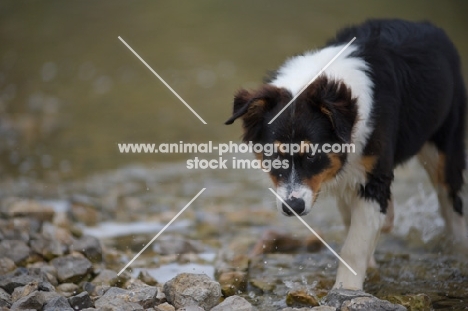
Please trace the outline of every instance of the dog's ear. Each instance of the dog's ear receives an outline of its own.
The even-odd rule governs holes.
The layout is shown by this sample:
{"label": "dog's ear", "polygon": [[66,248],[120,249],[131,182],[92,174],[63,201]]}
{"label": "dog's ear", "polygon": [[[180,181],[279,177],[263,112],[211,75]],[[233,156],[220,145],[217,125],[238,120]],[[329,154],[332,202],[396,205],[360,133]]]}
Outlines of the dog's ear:
{"label": "dog's ear", "polygon": [[335,131],[335,133],[339,139],[346,143],[350,143],[354,124],[356,123],[357,117],[357,111],[356,98],[353,98],[351,91],[344,83],[340,81],[330,80],[326,77],[322,76],[317,79],[315,83],[311,84],[306,91],[307,100],[310,100],[313,105],[317,106],[324,115],[328,117]]}
{"label": "dog's ear", "polygon": [[225,122],[226,126],[231,124],[238,118],[244,115],[247,111],[252,103],[253,96],[246,90],[244,89],[240,89],[236,94],[234,98],[233,107],[233,113],[231,117]]}
{"label": "dog's ear", "polygon": [[234,99],[233,110],[233,115],[224,124],[232,124],[237,118],[242,117],[244,130],[243,141],[255,141],[259,139],[260,132],[263,124],[263,120],[266,112],[270,111],[273,108],[281,101],[284,91],[276,87],[269,85],[265,85],[258,90],[251,93],[243,89],[237,92]]}

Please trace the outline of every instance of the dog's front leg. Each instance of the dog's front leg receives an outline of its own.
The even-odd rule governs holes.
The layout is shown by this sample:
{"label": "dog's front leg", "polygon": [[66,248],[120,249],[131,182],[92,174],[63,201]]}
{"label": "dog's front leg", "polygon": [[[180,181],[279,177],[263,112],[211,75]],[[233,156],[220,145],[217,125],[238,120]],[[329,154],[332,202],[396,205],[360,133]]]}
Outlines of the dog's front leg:
{"label": "dog's front leg", "polygon": [[378,203],[372,200],[361,198],[356,198],[353,206],[351,218],[351,223],[347,237],[341,252],[341,256],[346,263],[358,274],[356,275],[340,261],[336,280],[334,288],[357,289],[362,289],[369,261],[375,249],[376,245],[384,220],[384,216],[380,211],[380,207]]}

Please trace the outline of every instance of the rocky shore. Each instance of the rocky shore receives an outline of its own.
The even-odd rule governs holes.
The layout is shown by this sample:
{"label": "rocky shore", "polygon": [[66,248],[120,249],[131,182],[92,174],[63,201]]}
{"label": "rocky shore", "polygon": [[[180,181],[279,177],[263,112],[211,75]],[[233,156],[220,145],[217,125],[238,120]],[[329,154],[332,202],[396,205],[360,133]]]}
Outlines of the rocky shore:
{"label": "rocky shore", "polygon": [[[176,311],[201,310],[226,311],[259,310],[239,294],[246,290],[247,274],[249,259],[244,256],[229,259],[220,254],[217,266],[218,282],[203,274],[182,273],[163,284],[158,282],[149,274],[143,270],[134,278],[127,270],[120,275],[108,268],[108,264],[122,255],[105,248],[97,238],[83,234],[81,230],[68,221],[67,215],[56,213],[52,208],[34,201],[17,199],[4,202],[1,212],[0,229],[0,310],[87,310],[118,311],[135,310]],[[406,308],[361,292],[333,291],[320,299],[316,294],[302,290],[291,290],[287,295],[285,302],[288,307],[271,309],[288,311],[297,310],[406,310]],[[253,282],[255,286],[262,287],[267,290],[268,285]],[[276,239],[282,243],[288,238],[284,236]],[[269,244],[269,248],[278,247]],[[314,245],[313,240],[308,246]]]}
{"label": "rocky shore", "polygon": [[[330,291],[335,278],[337,259],[294,219],[278,217],[268,197],[267,185],[259,184],[258,176],[237,172],[192,172],[189,176],[182,165],[165,166],[153,168],[134,166],[63,184],[56,188],[34,181],[5,181],[0,184],[0,310],[224,310],[303,310],[405,310],[450,310],[461,310],[468,304],[468,263],[462,258],[422,247],[442,244],[423,241],[417,222],[405,233],[383,236],[376,258],[380,269],[370,271],[363,292]],[[339,216],[334,214],[333,202],[322,202],[318,210],[308,221],[334,249],[339,249],[343,235]],[[120,275],[116,275],[198,191],[202,187],[209,189]],[[420,228],[426,228],[435,222],[432,210]],[[431,201],[422,195],[421,207],[426,211]]]}

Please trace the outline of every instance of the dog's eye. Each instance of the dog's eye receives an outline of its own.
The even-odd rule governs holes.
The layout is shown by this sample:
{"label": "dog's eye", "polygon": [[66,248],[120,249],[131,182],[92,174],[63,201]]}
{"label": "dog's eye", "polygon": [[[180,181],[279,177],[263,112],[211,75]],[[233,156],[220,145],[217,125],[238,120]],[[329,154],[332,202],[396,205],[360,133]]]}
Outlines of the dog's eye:
{"label": "dog's eye", "polygon": [[318,160],[320,156],[312,153],[310,153],[306,155],[306,159],[310,162],[313,162],[317,160],[317,158]]}
{"label": "dog's eye", "polygon": [[272,160],[280,159],[280,154],[277,152],[273,152],[270,156]]}

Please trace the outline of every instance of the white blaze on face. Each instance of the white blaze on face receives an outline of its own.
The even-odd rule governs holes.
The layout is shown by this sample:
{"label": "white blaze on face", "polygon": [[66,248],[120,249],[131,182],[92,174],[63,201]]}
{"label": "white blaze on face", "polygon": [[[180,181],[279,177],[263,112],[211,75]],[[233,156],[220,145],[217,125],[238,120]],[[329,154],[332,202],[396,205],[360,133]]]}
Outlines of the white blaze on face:
{"label": "white blaze on face", "polygon": [[310,212],[313,202],[313,191],[309,187],[302,185],[297,177],[298,176],[295,167],[294,162],[292,162],[291,173],[289,179],[286,183],[281,183],[277,188],[277,194],[281,197],[282,201],[278,198],[276,199],[278,211],[286,215],[283,209],[283,201],[288,203],[288,200],[298,199],[302,199],[305,204],[305,208],[301,215],[304,215]]}
{"label": "white blaze on face", "polygon": [[[285,184],[278,186],[276,190],[278,194],[284,202],[288,203],[288,200],[292,200],[294,198],[303,200],[305,204],[305,211],[300,215],[304,215],[310,212],[313,202],[313,194],[312,190],[308,187],[300,184],[296,184]],[[278,211],[284,214],[283,207],[282,208],[283,203],[278,197],[276,200]]]}

